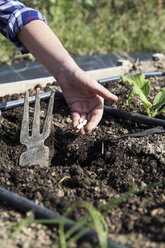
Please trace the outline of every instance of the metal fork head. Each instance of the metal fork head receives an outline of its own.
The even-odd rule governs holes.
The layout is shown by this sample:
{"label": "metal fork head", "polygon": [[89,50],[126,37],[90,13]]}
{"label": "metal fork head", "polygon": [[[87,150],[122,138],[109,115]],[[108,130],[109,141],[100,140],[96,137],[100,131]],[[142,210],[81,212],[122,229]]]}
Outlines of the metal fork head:
{"label": "metal fork head", "polygon": [[52,92],[49,101],[46,117],[42,133],[40,131],[40,91],[38,88],[35,101],[34,116],[32,128],[32,133],[30,137],[29,132],[29,93],[27,90],[25,93],[24,105],[24,109],[22,123],[20,137],[20,142],[26,146],[27,150],[23,153],[21,154],[19,162],[20,166],[31,166],[33,165],[48,166],[49,162],[49,148],[44,145],[44,143],[45,139],[49,136],[51,128],[52,113],[53,109],[55,92],[53,90]]}

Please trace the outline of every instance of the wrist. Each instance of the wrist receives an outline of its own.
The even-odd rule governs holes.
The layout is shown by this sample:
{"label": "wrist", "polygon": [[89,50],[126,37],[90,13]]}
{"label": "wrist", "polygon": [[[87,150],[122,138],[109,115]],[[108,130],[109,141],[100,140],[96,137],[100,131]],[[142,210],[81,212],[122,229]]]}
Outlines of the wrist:
{"label": "wrist", "polygon": [[66,66],[63,65],[54,72],[52,74],[56,80],[57,80],[61,87],[62,86],[68,84],[69,82],[73,82],[74,80],[74,79],[78,73],[79,70],[80,72],[80,68],[76,65],[72,66],[68,66],[64,65]]}

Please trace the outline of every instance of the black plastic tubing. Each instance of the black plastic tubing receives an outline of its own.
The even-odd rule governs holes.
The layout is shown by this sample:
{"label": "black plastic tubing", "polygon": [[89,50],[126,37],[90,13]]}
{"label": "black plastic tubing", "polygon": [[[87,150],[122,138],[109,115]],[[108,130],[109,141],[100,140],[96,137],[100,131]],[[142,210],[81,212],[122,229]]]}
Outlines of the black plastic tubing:
{"label": "black plastic tubing", "polygon": [[[131,113],[128,112],[123,110],[117,109],[104,105],[104,110],[111,115],[127,120],[131,120],[135,122],[145,124],[151,126],[160,126],[165,127],[165,120],[156,118],[152,118],[144,115],[139,114]],[[0,110],[5,110],[10,109],[16,107],[22,106],[24,103],[24,99],[19,99],[21,100],[17,100],[8,102],[0,103]],[[120,80],[120,76],[113,76],[115,77],[111,77],[103,79],[98,80],[98,82],[102,84],[106,84],[106,83],[118,80]],[[165,72],[156,71],[154,72],[147,72],[143,74],[147,77],[156,76],[164,76],[165,74]],[[40,99],[43,100],[49,99],[51,92],[51,91],[48,92],[40,94]],[[60,98],[64,98],[61,89],[57,89],[56,92],[55,97]],[[31,96],[33,97],[29,97],[29,103],[31,103],[35,102],[35,96]],[[137,74],[135,73],[131,74],[126,74],[125,76],[133,75]]]}
{"label": "black plastic tubing", "polygon": [[[0,187],[0,200],[6,202],[15,208],[19,210],[24,213],[25,213],[32,210],[34,213],[36,218],[45,219],[57,219],[55,220],[63,219],[65,223],[64,225],[65,231],[69,230],[75,223],[75,222],[67,218],[65,218],[59,214],[46,208],[34,203],[34,202],[17,194],[5,189],[6,188]],[[96,232],[92,230],[88,230],[79,240],[80,241],[87,241],[94,245],[98,245],[98,238]],[[108,247],[113,248],[128,248],[124,246],[119,244],[108,238],[107,241]],[[84,227],[82,226],[75,231],[75,234],[78,233],[83,230]]]}
{"label": "black plastic tubing", "polygon": [[161,126],[165,128],[165,120],[156,118],[149,117],[144,115],[134,113],[130,113],[126,111],[118,109],[117,109],[104,105],[104,110],[111,115],[115,116],[122,119],[129,120],[139,123],[148,125],[149,126]]}
{"label": "black plastic tubing", "polygon": [[[24,103],[24,99],[20,99],[20,100],[11,101],[2,103],[0,103],[0,110],[5,110],[10,109],[16,107],[22,106]],[[110,77],[102,79],[97,80],[99,83],[104,85],[104,84],[115,81],[120,80],[120,76],[112,76],[114,77]],[[164,76],[165,74],[165,72],[156,71],[154,72],[149,72],[143,73],[146,77],[159,76]],[[48,92],[40,94],[40,98],[41,100],[45,100],[49,98],[51,94],[51,91],[48,91]],[[60,89],[59,88],[56,92],[56,97],[62,97],[62,90]],[[35,102],[35,96],[31,96],[33,97],[29,97],[29,103],[31,103]],[[134,73],[130,74],[126,74],[123,76],[128,76],[137,74],[138,73]]]}

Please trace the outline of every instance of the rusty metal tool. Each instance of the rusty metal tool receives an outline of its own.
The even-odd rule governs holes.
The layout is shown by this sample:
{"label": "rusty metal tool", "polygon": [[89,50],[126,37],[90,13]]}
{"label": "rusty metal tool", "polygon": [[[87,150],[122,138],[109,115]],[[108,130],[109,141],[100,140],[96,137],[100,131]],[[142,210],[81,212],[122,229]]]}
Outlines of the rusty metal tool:
{"label": "rusty metal tool", "polygon": [[24,109],[22,123],[20,137],[20,142],[26,146],[27,147],[26,151],[22,153],[20,157],[19,164],[21,166],[26,166],[39,165],[43,167],[44,166],[48,166],[49,162],[49,148],[46,146],[44,144],[45,139],[49,136],[51,128],[51,124],[53,108],[54,104],[54,97],[55,93],[53,90],[50,96],[47,112],[42,132],[41,134],[40,127],[40,91],[38,88],[35,100],[34,116],[31,136],[29,136],[29,92],[27,91],[25,92],[24,105]]}

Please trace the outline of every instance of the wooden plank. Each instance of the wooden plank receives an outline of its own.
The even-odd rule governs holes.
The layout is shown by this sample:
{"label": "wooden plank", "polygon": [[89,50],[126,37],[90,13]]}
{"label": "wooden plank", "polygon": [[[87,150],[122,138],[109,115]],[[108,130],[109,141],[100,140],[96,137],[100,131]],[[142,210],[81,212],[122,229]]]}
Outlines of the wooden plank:
{"label": "wooden plank", "polygon": [[[27,90],[32,89],[34,89],[37,84],[41,85],[41,87],[45,87],[48,83],[51,83],[56,82],[56,85],[59,85],[54,78],[55,77],[49,76],[51,77],[45,77],[36,79],[19,81],[1,84],[0,85],[0,96],[2,97],[6,95],[10,95],[23,93]],[[117,76],[122,75],[129,72],[130,68],[130,66],[129,65],[125,65],[123,66],[119,66],[108,68],[95,70],[87,71],[88,74],[93,78],[97,80],[113,76]]]}

